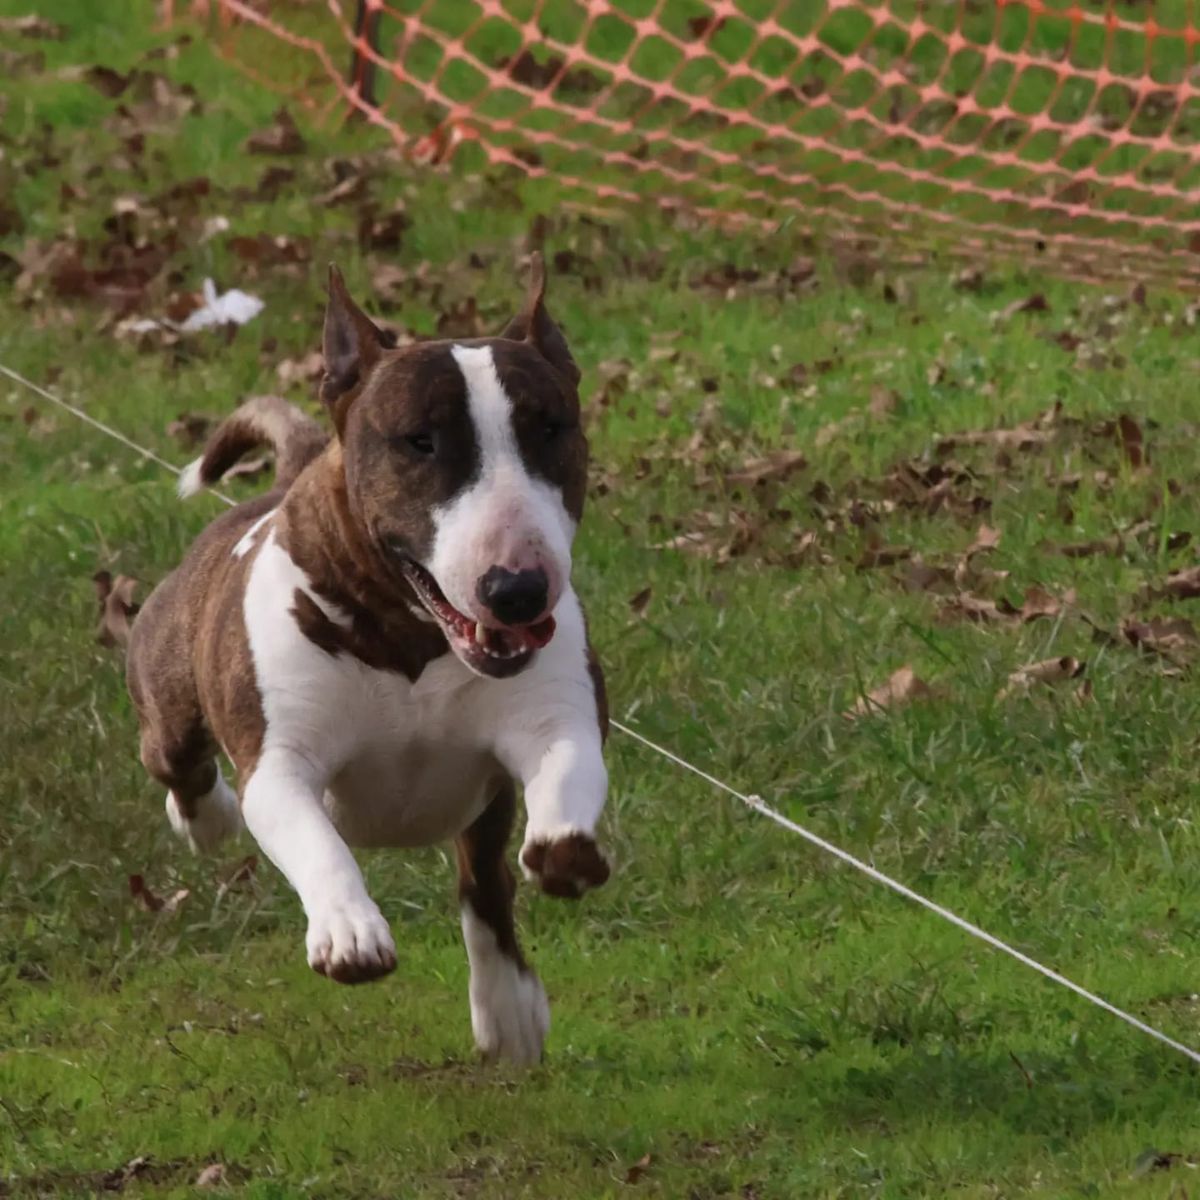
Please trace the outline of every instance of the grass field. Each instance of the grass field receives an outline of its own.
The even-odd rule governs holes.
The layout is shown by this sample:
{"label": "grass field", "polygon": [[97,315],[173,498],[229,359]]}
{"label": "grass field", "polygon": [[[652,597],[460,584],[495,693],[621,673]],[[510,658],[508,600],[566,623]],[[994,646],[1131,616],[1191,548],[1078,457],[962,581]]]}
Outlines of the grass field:
{"label": "grass field", "polygon": [[[521,294],[520,254],[540,229],[556,267],[550,296],[584,370],[594,480],[575,576],[610,680],[614,715],[1190,1044],[1200,1045],[1195,632],[1190,621],[1200,510],[1195,448],[1200,329],[1185,299],[1155,290],[1106,294],[988,262],[972,273],[930,254],[903,266],[836,236],[742,239],[637,215],[605,227],[564,210],[557,194],[510,177],[409,168],[358,130],[307,129],[308,153],[272,159],[242,149],[278,105],[206,48],[150,33],[150,6],[59,2],[62,41],[0,35],[0,360],[178,463],[194,454],[167,428],[183,414],[221,416],[249,392],[278,390],[311,405],[303,358],[318,345],[324,263],[335,258],[378,318],[414,335],[499,329]],[[207,1167],[224,1165],[215,1192],[257,1197],[1186,1197],[1198,1188],[1200,1079],[1187,1061],[881,890],[620,736],[609,747],[612,793],[603,831],[619,867],[608,886],[576,907],[521,891],[518,918],[555,1010],[547,1063],[524,1076],[475,1063],[450,861],[444,850],[362,858],[372,893],[394,925],[401,967],[382,984],[342,990],[305,967],[301,907],[268,863],[233,880],[250,843],[204,862],[175,842],[136,755],[136,729],[115,653],[96,644],[92,573],[99,567],[153,584],[220,507],[210,496],[181,505],[165,472],[5,382],[0,395],[0,1196],[189,1196]],[[129,335],[120,318],[181,312],[207,275],[262,296],[265,312],[235,334]],[[864,697],[908,665],[930,693],[880,709]],[[1011,672],[1048,658],[1072,658],[1059,685],[1009,686]],[[173,911],[148,912],[129,893],[135,874],[160,898],[188,892]],[[145,71],[114,98],[112,77],[79,78],[78,64]]]}

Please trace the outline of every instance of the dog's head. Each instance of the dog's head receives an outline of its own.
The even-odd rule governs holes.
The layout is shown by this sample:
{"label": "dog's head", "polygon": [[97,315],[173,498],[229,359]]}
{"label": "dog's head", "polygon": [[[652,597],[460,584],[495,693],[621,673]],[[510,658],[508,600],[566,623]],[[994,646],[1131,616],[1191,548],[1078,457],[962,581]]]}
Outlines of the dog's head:
{"label": "dog's head", "polygon": [[348,498],[353,515],[376,550],[402,574],[462,660],[477,673],[502,678],[519,672],[554,635],[554,610],[569,582],[572,541],[585,499],[587,455],[576,388],[580,375],[563,337],[544,306],[544,270],[540,256],[534,256],[529,290],[522,310],[495,339],[431,341],[397,349],[351,299],[338,272],[332,268],[324,334],[325,374],[320,394],[330,408],[342,449]]}

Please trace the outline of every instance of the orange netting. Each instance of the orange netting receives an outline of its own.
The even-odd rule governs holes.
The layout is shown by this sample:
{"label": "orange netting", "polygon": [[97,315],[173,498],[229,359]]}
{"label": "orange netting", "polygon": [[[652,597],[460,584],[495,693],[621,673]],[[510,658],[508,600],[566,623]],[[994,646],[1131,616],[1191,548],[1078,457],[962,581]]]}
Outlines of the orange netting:
{"label": "orange netting", "polygon": [[740,221],[828,222],[862,234],[897,233],[980,252],[1051,253],[1064,268],[1095,277],[1127,272],[1200,283],[1200,75],[1191,0],[844,0],[397,0],[221,0],[227,49],[247,69],[277,64],[264,80],[319,104],[319,90],[385,131],[416,160],[440,162],[465,147],[532,177],[546,176],[598,203],[646,200]]}

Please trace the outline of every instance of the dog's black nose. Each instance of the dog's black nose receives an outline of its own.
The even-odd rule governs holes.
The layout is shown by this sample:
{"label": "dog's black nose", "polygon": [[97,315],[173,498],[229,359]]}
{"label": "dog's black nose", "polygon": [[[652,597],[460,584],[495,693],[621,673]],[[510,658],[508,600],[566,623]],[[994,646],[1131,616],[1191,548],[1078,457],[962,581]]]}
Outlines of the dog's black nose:
{"label": "dog's black nose", "polygon": [[480,579],[477,586],[477,597],[504,625],[531,624],[544,614],[548,599],[548,578],[542,569],[530,569],[513,572],[494,565]]}

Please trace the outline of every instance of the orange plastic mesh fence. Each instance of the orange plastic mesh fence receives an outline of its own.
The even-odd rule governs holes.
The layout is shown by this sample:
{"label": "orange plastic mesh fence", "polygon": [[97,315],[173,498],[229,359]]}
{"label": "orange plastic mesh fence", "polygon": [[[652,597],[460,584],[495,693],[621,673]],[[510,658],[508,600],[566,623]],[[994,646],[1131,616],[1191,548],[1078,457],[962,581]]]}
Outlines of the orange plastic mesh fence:
{"label": "orange plastic mesh fence", "polygon": [[307,102],[358,111],[418,161],[442,162],[465,147],[532,177],[549,176],[594,204],[651,201],[725,219],[768,224],[780,220],[943,243],[971,253],[1045,254],[1076,276],[1157,276],[1194,286],[1200,282],[1200,81],[1191,0],[718,0],[218,0],[226,51],[261,79]]}

